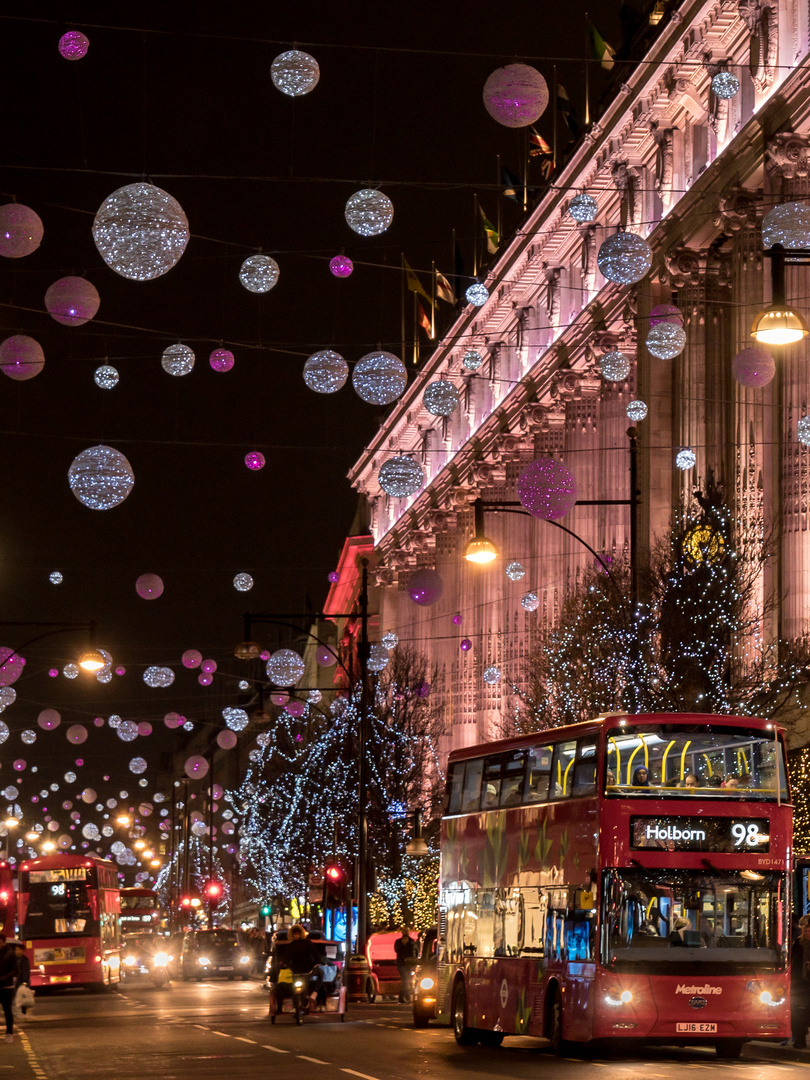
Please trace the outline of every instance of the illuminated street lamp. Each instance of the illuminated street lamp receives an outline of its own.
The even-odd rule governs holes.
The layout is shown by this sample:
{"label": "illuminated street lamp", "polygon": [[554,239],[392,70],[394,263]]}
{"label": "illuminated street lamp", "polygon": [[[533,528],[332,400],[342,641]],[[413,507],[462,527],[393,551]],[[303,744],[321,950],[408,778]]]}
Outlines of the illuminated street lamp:
{"label": "illuminated street lamp", "polygon": [[765,256],[771,258],[772,300],[769,306],[757,314],[752,325],[751,335],[759,344],[772,345],[786,345],[798,342],[810,333],[803,317],[789,306],[786,299],[785,268],[788,262],[792,265],[806,263],[810,260],[810,250],[791,248],[788,254],[782,244],[775,244],[769,249],[763,252]]}

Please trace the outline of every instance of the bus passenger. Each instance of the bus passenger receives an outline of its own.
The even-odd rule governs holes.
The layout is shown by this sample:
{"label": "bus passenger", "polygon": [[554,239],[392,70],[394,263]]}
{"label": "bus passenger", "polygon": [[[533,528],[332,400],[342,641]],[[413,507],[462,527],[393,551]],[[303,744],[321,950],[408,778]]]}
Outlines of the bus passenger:
{"label": "bus passenger", "polygon": [[700,787],[700,782],[698,777],[694,774],[689,773],[685,776],[682,787],[695,789]]}
{"label": "bus passenger", "polygon": [[740,782],[738,777],[733,774],[729,774],[725,779],[721,786],[727,789],[736,789],[740,787]]}
{"label": "bus passenger", "polygon": [[675,919],[672,930],[669,936],[670,945],[675,946],[685,946],[684,932],[691,930],[692,926],[691,921],[687,918],[682,916]]}
{"label": "bus passenger", "polygon": [[632,788],[651,788],[648,775],[647,767],[639,766],[634,771],[632,779]]}

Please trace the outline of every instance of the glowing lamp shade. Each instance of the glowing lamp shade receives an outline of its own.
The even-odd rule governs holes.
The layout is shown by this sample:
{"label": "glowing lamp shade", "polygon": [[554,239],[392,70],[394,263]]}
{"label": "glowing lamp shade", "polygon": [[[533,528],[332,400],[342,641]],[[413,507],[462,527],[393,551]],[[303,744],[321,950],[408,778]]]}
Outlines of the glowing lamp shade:
{"label": "glowing lamp shade", "polygon": [[91,320],[97,313],[100,303],[99,295],[92,283],[83,278],[71,276],[60,278],[49,287],[45,295],[45,308],[55,321],[68,326],[80,326]]}
{"label": "glowing lamp shade", "polygon": [[21,258],[30,254],[40,246],[44,232],[43,223],[35,211],[24,205],[16,203],[10,203],[0,206],[0,256],[7,258]]}
{"label": "glowing lamp shade", "polygon": [[348,380],[349,370],[348,364],[340,354],[330,349],[325,349],[312,354],[305,363],[303,371],[303,377],[307,387],[317,393],[326,394],[334,393],[340,390]]}
{"label": "glowing lamp shade", "polygon": [[687,339],[686,334],[682,327],[674,323],[660,322],[649,329],[645,343],[648,350],[654,357],[664,360],[673,359],[683,351]]}
{"label": "glowing lamp shade", "polygon": [[86,55],[89,48],[89,40],[81,31],[71,30],[62,35],[59,40],[58,47],[58,51],[63,58],[70,61],[75,61],[81,59]]}
{"label": "glowing lamp shade", "polygon": [[628,403],[626,410],[626,414],[629,419],[634,422],[638,422],[644,420],[648,413],[648,407],[642,400],[634,400]]}
{"label": "glowing lamp shade", "polygon": [[538,458],[529,464],[520,474],[517,485],[517,492],[520,503],[531,515],[548,520],[556,520],[564,516],[576,503],[578,496],[577,484],[575,478],[562,463],[552,458]]}
{"label": "glowing lamp shade", "polygon": [[41,372],[44,366],[45,358],[42,348],[36,340],[26,335],[13,335],[0,343],[0,370],[7,376],[16,381],[23,381],[33,378]]}
{"label": "glowing lamp shade", "polygon": [[735,380],[742,385],[753,388],[760,388],[770,383],[775,376],[775,360],[765,349],[756,346],[744,349],[732,359],[732,370]]}
{"label": "glowing lamp shade", "polygon": [[740,83],[738,77],[732,73],[727,71],[721,71],[714,75],[711,81],[711,88],[716,97],[720,99],[727,100],[733,98],[739,93],[740,87]]}
{"label": "glowing lamp shade", "polygon": [[499,68],[492,72],[486,81],[483,91],[483,99],[486,110],[493,119],[504,126],[511,128],[526,127],[536,122],[546,109],[549,99],[548,87],[545,79],[536,69],[528,65],[517,63]]}
{"label": "glowing lamp shade", "polygon": [[164,582],[158,575],[151,573],[146,573],[139,576],[135,584],[135,589],[137,593],[142,599],[149,600],[159,598],[162,594],[164,590]]}
{"label": "glowing lamp shade", "polygon": [[764,310],[757,315],[752,326],[751,335],[759,344],[776,346],[792,344],[802,340],[810,332],[804,319],[799,313],[786,306],[776,305]]}
{"label": "glowing lamp shade", "polygon": [[467,288],[465,295],[467,301],[474,307],[480,307],[484,305],[489,297],[489,290],[481,283],[476,282]]}
{"label": "glowing lamp shade", "polygon": [[334,257],[330,260],[329,267],[330,271],[334,277],[341,279],[349,277],[353,272],[353,263],[351,259],[344,255],[339,255]]}
{"label": "glowing lamp shade", "polygon": [[573,219],[579,223],[585,223],[593,221],[596,217],[598,213],[598,203],[594,198],[586,193],[580,193],[573,198],[569,204],[568,213]]}
{"label": "glowing lamp shade", "polygon": [[107,659],[100,650],[91,649],[82,653],[78,661],[78,665],[83,671],[91,673],[99,672],[105,669],[108,665]]}
{"label": "glowing lamp shade", "polygon": [[490,563],[498,557],[498,550],[495,544],[488,538],[484,536],[476,536],[470,541],[465,550],[464,556],[465,560],[476,564],[483,565]]}
{"label": "glowing lamp shade", "polygon": [[382,464],[378,472],[378,481],[382,490],[393,498],[402,498],[411,496],[422,488],[424,481],[424,475],[422,467],[414,458],[407,455],[402,455],[389,459]]}
{"label": "glowing lamp shade", "polygon": [[432,606],[441,599],[444,589],[444,583],[439,573],[432,569],[422,569],[413,574],[407,585],[407,591],[410,598],[414,603],[420,606]]}
{"label": "glowing lamp shade", "polygon": [[776,244],[781,244],[785,249],[810,247],[810,204],[802,202],[788,202],[776,206],[763,216],[762,225],[762,238],[763,248],[767,249]]}
{"label": "glowing lamp shade", "polygon": [[192,755],[186,760],[184,770],[187,776],[192,779],[198,779],[206,776],[209,770],[209,764],[206,758],[201,755]]}
{"label": "glowing lamp shade", "polygon": [[239,278],[244,288],[251,292],[259,294],[269,292],[276,284],[279,278],[279,267],[277,263],[271,256],[258,254],[245,259],[240,269]]}
{"label": "glowing lamp shade", "polygon": [[107,510],[119,505],[128,497],[134,485],[134,475],[130,464],[125,456],[118,451],[105,445],[98,445],[81,452],[73,461],[68,471],[69,485],[76,499],[88,508],[96,510]]}
{"label": "glowing lamp shade", "polygon": [[472,371],[477,371],[482,365],[483,359],[478,351],[474,350],[468,350],[462,358],[462,363],[465,369]]}
{"label": "glowing lamp shade", "polygon": [[270,657],[266,665],[267,675],[271,682],[278,686],[287,687],[296,685],[304,675],[305,667],[304,662],[300,655],[293,650],[284,648],[275,651]]}
{"label": "glowing lamp shade", "polygon": [[374,189],[362,189],[351,196],[345,206],[344,214],[346,222],[353,231],[365,237],[380,235],[389,228],[393,220],[394,210],[392,202],[382,193]]}
{"label": "glowing lamp shade", "polygon": [[229,349],[220,348],[211,352],[209,359],[209,364],[213,371],[223,373],[229,371],[233,368],[235,361],[234,355]]}
{"label": "glowing lamp shade", "polygon": [[352,384],[359,397],[367,403],[377,405],[387,405],[398,399],[405,390],[407,383],[407,371],[401,360],[393,354],[382,350],[378,350],[363,356],[355,365],[352,375]]}
{"label": "glowing lamp shade", "polygon": [[631,366],[629,358],[621,352],[617,350],[603,355],[599,361],[601,372],[604,378],[609,381],[620,382],[627,378]]}
{"label": "glowing lamp shade", "polygon": [[247,468],[251,471],[259,471],[265,467],[266,461],[265,457],[260,451],[252,451],[245,455],[244,462]]}
{"label": "glowing lamp shade", "polygon": [[652,254],[649,244],[642,237],[630,232],[620,232],[606,239],[597,252],[597,263],[600,271],[607,280],[619,284],[632,284],[641,280],[649,271],[652,264]]}
{"label": "glowing lamp shade", "polygon": [[320,73],[317,61],[311,55],[296,49],[285,52],[276,57],[271,66],[271,77],[273,84],[279,91],[288,96],[295,97],[303,96],[311,92],[317,85]]}
{"label": "glowing lamp shade", "polygon": [[171,195],[154,185],[144,182],[137,182],[118,189],[105,199],[97,213],[92,228],[93,239],[103,259],[116,273],[131,280],[146,281],[162,276],[175,266],[185,250],[190,236],[188,222],[181,206]]}
{"label": "glowing lamp shade", "polygon": [[433,415],[447,417],[451,415],[458,405],[460,395],[454,384],[444,379],[440,379],[428,384],[423,394],[423,403],[428,412]]}

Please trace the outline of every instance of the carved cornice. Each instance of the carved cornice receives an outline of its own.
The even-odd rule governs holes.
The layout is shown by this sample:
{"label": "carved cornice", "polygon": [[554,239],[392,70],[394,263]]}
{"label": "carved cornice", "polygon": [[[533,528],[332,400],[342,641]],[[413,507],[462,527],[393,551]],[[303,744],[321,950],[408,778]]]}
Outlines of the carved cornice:
{"label": "carved cornice", "polygon": [[766,168],[769,173],[780,175],[783,180],[792,180],[798,178],[806,178],[810,172],[810,135],[791,132],[782,132],[775,135],[766,145]]}
{"label": "carved cornice", "polygon": [[682,247],[672,249],[664,255],[665,268],[660,275],[660,280],[677,288],[702,285],[707,277],[713,277],[721,287],[731,286],[731,260],[730,255],[710,249],[697,250]]}
{"label": "carved cornice", "polygon": [[738,0],[738,9],[740,16],[747,25],[751,38],[751,56],[756,65],[752,65],[751,77],[758,92],[763,93],[769,89],[774,81],[778,59],[779,21],[778,5],[766,0]]}
{"label": "carved cornice", "polygon": [[762,197],[762,191],[737,188],[720,195],[718,202],[718,213],[715,219],[715,226],[727,232],[734,232],[744,229],[756,228]]}

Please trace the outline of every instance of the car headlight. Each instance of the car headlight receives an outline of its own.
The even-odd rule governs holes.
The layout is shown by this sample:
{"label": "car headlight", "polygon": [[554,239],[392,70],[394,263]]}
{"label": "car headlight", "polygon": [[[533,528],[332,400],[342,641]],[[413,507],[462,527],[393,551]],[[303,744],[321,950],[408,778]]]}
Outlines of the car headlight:
{"label": "car headlight", "polygon": [[420,980],[419,987],[424,990],[429,990],[433,988],[435,984],[434,979],[427,977]]}
{"label": "car headlight", "polygon": [[124,965],[127,967],[134,967],[137,963],[137,959],[133,955],[129,954],[124,957]]}
{"label": "car headlight", "polygon": [[210,966],[210,959],[207,957],[199,957],[197,962],[201,966]]}
{"label": "car headlight", "polygon": [[247,956],[242,956],[239,961],[241,964],[245,964],[249,963],[251,957]]}
{"label": "car headlight", "polygon": [[156,966],[162,967],[167,965],[171,958],[168,953],[162,952],[154,953],[153,962]]}

